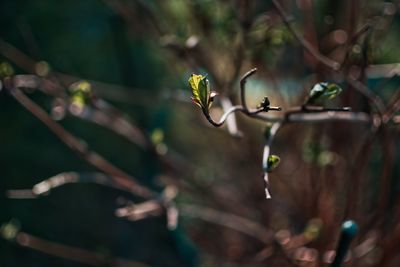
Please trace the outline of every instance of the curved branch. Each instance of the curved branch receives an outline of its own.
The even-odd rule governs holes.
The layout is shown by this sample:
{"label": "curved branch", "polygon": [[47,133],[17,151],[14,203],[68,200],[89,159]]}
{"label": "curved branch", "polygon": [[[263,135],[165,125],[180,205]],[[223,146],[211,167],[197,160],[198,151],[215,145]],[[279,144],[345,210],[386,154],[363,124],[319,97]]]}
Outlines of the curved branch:
{"label": "curved branch", "polygon": [[[229,116],[226,120],[226,124],[228,132],[231,136],[239,138],[243,136],[242,132],[238,130],[237,124],[237,120],[235,115],[233,112],[232,116]],[[231,100],[229,99],[230,98],[225,96],[220,98],[220,102],[222,109],[224,112],[224,113],[233,107]]]}
{"label": "curved branch", "polygon": [[221,117],[219,121],[216,121],[212,119],[209,113],[209,110],[203,108],[202,111],[206,118],[213,126],[218,127],[222,126],[229,115],[233,114],[235,112],[240,111],[245,114],[252,117],[262,112],[267,112],[270,110],[279,111],[282,109],[279,107],[270,107],[269,105],[265,106],[262,106],[256,109],[252,110],[249,109],[245,98],[245,86],[247,79],[257,71],[257,70],[258,69],[254,68],[249,71],[243,75],[240,81],[240,93],[241,101],[242,105],[233,106],[224,113]]}
{"label": "curved branch", "polygon": [[240,94],[241,102],[245,111],[245,113],[249,113],[249,111],[246,100],[245,95],[245,85],[247,81],[248,78],[254,74],[257,70],[257,68],[253,68],[242,76],[240,80]]}
{"label": "curved branch", "polygon": [[[239,111],[247,115],[252,116],[256,115],[262,112],[268,112],[264,109],[266,108],[260,108],[250,111],[250,112],[245,110],[243,106],[237,105],[238,106],[233,106],[229,109],[223,114],[218,122],[214,121],[211,117],[209,113],[203,110],[203,114],[204,114],[206,118],[213,126],[218,127],[222,126],[228,117],[230,115],[238,111]],[[275,107],[271,107],[271,110],[276,110]]]}
{"label": "curved branch", "polygon": [[243,107],[241,106],[233,106],[225,112],[221,117],[218,122],[214,121],[211,117],[208,111],[203,110],[203,114],[204,114],[206,118],[213,126],[218,127],[222,126],[229,115],[234,113],[235,112],[239,111],[243,111]]}

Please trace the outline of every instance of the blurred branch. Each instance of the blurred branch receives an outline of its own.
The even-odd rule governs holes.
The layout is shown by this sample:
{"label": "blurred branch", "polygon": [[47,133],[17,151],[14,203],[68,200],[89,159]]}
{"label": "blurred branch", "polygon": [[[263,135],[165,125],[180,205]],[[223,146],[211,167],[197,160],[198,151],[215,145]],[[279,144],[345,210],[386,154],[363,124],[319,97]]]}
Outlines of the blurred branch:
{"label": "blurred branch", "polygon": [[177,226],[178,222],[179,210],[178,210],[174,201],[178,193],[177,187],[168,184],[158,198],[153,199],[137,204],[130,204],[123,207],[119,208],[114,212],[117,217],[123,217],[127,218],[132,221],[136,221],[144,219],[153,216],[159,216],[165,211],[167,218],[167,225],[169,230],[175,230]]}
{"label": "blurred branch", "polygon": [[[178,208],[180,216],[191,217],[203,220],[215,224],[227,227],[252,237],[266,244],[270,244],[274,241],[272,232],[265,230],[265,226],[259,224],[249,219],[232,214],[201,206],[188,204],[180,204]],[[162,211],[162,207],[155,201],[146,201],[137,211],[137,205],[120,208],[116,212],[117,216],[122,217],[126,217],[127,219],[134,220],[145,218],[147,216],[143,216],[143,211],[147,214],[158,214]]]}
{"label": "blurred branch", "polygon": [[[306,50],[311,54],[319,61],[326,66],[330,68],[335,71],[339,71],[341,67],[339,63],[328,58],[323,55],[301,36],[292,26],[288,17],[280,4],[277,0],[271,0],[277,10],[283,21],[287,27]],[[360,82],[350,77],[344,77],[348,83],[355,89],[367,98],[372,105],[375,106],[379,114],[382,114],[383,108],[384,110],[384,105],[381,99],[364,85]],[[365,30],[362,28],[360,33],[363,33],[370,28],[365,26]]]}
{"label": "blurred branch", "polygon": [[[149,94],[142,92],[145,90],[138,88],[133,88],[109,83],[101,81],[87,80],[94,85],[96,93],[103,98],[110,99],[118,102],[139,104],[154,105],[154,97],[149,98]],[[33,59],[9,43],[0,38],[0,54],[7,58],[17,66],[27,72],[33,74],[37,73],[36,69],[38,62]],[[54,84],[53,77],[56,81],[58,80],[63,84],[70,84],[82,80],[82,78],[52,70],[47,78],[40,77],[46,80],[44,82],[46,85],[47,91],[44,93],[56,93],[48,89],[49,86],[61,86],[58,84]],[[172,100],[175,96],[169,96],[164,94],[157,97],[159,101],[172,98]],[[28,78],[27,75],[15,75],[24,78]],[[41,79],[38,76],[37,79]],[[37,87],[40,89],[43,87]]]}
{"label": "blurred branch", "polygon": [[320,62],[331,69],[336,71],[340,69],[340,64],[337,62],[323,55],[306,40],[299,34],[297,30],[292,27],[289,17],[285,12],[283,8],[280,3],[276,0],[272,0],[272,2],[278,12],[284,23],[292,34],[298,40],[305,50],[309,52],[312,55]]}
{"label": "blurred branch", "polygon": [[58,174],[36,184],[31,189],[17,190],[8,190],[6,193],[9,198],[35,198],[35,197],[48,194],[54,189],[67,184],[76,183],[92,183],[101,185],[125,191],[133,193],[125,187],[121,187],[118,183],[115,183],[115,178],[110,177],[102,173],[89,173],[67,172],[62,173]]}
{"label": "blurred branch", "polygon": [[381,98],[370,90],[369,88],[359,81],[347,76],[345,79],[351,86],[353,88],[367,98],[371,105],[375,107],[377,112],[380,116],[382,115],[385,108],[385,106]]}
{"label": "blurred branch", "polygon": [[18,245],[32,249],[52,256],[62,258],[82,264],[86,264],[92,266],[97,266],[101,267],[105,266],[124,267],[146,267],[147,265],[140,263],[119,258],[109,258],[100,254],[91,251],[76,247],[62,244],[55,242],[46,240],[27,233],[21,231],[16,234],[15,240]]}
{"label": "blurred branch", "polygon": [[277,123],[274,123],[269,131],[269,135],[266,144],[264,145],[263,156],[262,160],[263,164],[264,173],[263,177],[265,190],[266,198],[270,200],[271,196],[268,189],[269,185],[269,174],[267,170],[268,170],[268,159],[270,155],[271,148],[273,141],[274,138],[276,134],[282,125],[283,124],[279,122],[275,122]]}
{"label": "blurred branch", "polygon": [[[193,185],[200,188],[200,192],[204,192],[203,188],[193,177],[195,174],[196,166],[186,160],[186,158],[178,154],[174,153],[169,149],[167,154],[158,152],[156,147],[149,139],[147,133],[134,125],[127,119],[123,117],[121,112],[103,100],[99,99],[94,99],[95,103],[94,106],[90,105],[85,105],[81,113],[70,113],[79,118],[84,119],[110,129],[119,134],[153,154],[162,166],[164,171],[173,175],[174,179],[167,182],[178,185],[193,193],[197,193],[193,189]],[[47,79],[38,77],[34,75],[17,75],[13,77],[14,86],[18,87],[35,88],[41,89],[45,93],[49,93],[47,87],[49,84]],[[31,191],[18,190],[13,192],[13,197],[18,198],[31,198],[35,197]],[[219,193],[215,190],[208,190],[207,193],[211,200],[218,197]],[[132,133],[132,129],[136,129],[141,138],[136,139]],[[60,85],[56,85],[56,90],[66,90]],[[145,140],[145,145],[142,147],[140,140]],[[53,123],[57,124],[56,122],[52,121]]]}
{"label": "blurred branch", "polygon": [[29,72],[30,73],[35,73],[35,61],[7,42],[0,38],[0,53],[6,58],[13,62],[22,69]]}
{"label": "blurred branch", "polygon": [[15,99],[45,125],[65,144],[74,151],[86,161],[100,170],[114,178],[116,183],[137,195],[146,198],[148,198],[154,195],[154,193],[136,182],[134,178],[117,167],[95,152],[90,150],[84,141],[78,139],[65,129],[59,124],[52,120],[50,116],[38,105],[28,98],[23,92],[16,88],[14,88],[9,78],[9,82],[5,83],[6,88]]}
{"label": "blurred branch", "polygon": [[270,244],[274,241],[273,233],[265,229],[266,227],[246,218],[232,214],[201,206],[188,204],[183,204],[178,207],[182,215],[183,216],[197,218],[205,221],[227,227],[250,236],[266,244]]}
{"label": "blurred branch", "polygon": [[383,117],[383,122],[386,123],[388,122],[394,117],[395,113],[399,111],[400,109],[400,92],[398,88],[397,90],[393,95],[390,100],[389,104],[387,105],[386,110]]}
{"label": "blurred branch", "polygon": [[[176,174],[188,174],[193,173],[193,167],[181,156],[172,156],[171,153],[159,153],[156,146],[152,142],[146,132],[134,124],[124,116],[122,112],[104,100],[95,97],[92,101],[92,105],[84,105],[83,109],[79,112],[73,112],[68,107],[68,111],[74,116],[99,125],[109,129],[137,145],[141,148],[154,154],[160,162],[166,171]],[[49,94],[49,90],[48,85],[53,86],[52,90],[60,91],[64,92],[65,89],[60,85],[52,85],[48,79],[35,76],[36,75],[17,75],[13,77],[13,83],[15,87],[38,89],[42,90],[44,93]],[[65,98],[66,103],[70,101]]]}

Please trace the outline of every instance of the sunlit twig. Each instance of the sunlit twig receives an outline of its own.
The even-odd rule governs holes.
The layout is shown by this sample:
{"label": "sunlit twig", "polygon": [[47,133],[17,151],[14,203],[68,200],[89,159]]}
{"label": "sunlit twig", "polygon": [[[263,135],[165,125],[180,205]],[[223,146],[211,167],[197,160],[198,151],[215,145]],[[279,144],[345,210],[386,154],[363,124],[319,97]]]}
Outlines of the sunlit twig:
{"label": "sunlit twig", "polygon": [[113,178],[102,173],[88,173],[68,172],[64,172],[51,177],[36,184],[31,189],[13,190],[8,190],[6,193],[9,198],[14,198],[18,199],[23,198],[34,198],[38,196],[45,195],[49,193],[54,189],[67,184],[76,183],[91,183],[101,185],[120,190],[126,191],[132,194],[132,192],[125,187],[121,187]]}

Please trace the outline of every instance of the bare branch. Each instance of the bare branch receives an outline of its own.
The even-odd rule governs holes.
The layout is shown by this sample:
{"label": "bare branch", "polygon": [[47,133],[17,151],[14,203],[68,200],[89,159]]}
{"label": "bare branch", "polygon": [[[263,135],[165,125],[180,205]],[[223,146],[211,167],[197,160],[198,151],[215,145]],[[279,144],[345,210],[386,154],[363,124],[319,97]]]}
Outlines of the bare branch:
{"label": "bare branch", "polygon": [[[188,204],[179,204],[178,209],[181,216],[197,218],[208,222],[227,227],[252,237],[266,244],[270,244],[274,241],[273,233],[265,229],[265,226],[259,224],[249,219],[232,214],[201,206]],[[144,205],[137,207],[138,205],[121,208],[116,211],[117,216],[127,218],[135,221],[139,219],[145,218],[144,214],[159,214],[163,209],[159,202],[155,201],[149,201],[139,205]]]}
{"label": "bare branch", "polygon": [[213,125],[213,126],[218,127],[222,126],[229,115],[233,114],[235,112],[239,111],[243,111],[243,107],[241,106],[233,106],[225,112],[221,117],[219,121],[217,122],[213,120],[208,112],[204,112],[203,110],[203,113],[208,121]]}
{"label": "bare branch", "polygon": [[66,245],[46,240],[24,232],[19,232],[16,236],[15,240],[18,245],[32,249],[43,253],[73,261],[83,264],[86,264],[92,266],[98,266],[100,267],[108,265],[118,267],[146,267],[147,265],[141,263],[119,258],[108,258],[97,253],[91,251],[76,247]]}
{"label": "bare branch", "polygon": [[246,218],[231,214],[215,210],[210,208],[193,205],[186,204],[179,206],[182,216],[191,217],[197,218],[205,221],[223,226],[230,228],[248,235],[266,244],[270,244],[274,240],[272,232],[266,230],[264,226]]}
{"label": "bare branch", "polygon": [[379,115],[382,115],[384,111],[385,107],[385,106],[381,98],[371,91],[369,88],[359,81],[354,79],[350,77],[346,77],[346,81],[356,90],[360,93],[367,98],[371,105],[374,106]]}
{"label": "bare branch", "polygon": [[[237,124],[236,117],[234,113],[232,113],[232,115],[226,118],[228,132],[233,136],[236,137],[242,137],[243,135],[238,129]],[[233,108],[233,106],[231,100],[227,97],[221,97],[220,100],[221,105],[224,112],[227,114],[229,110]]]}
{"label": "bare branch", "polygon": [[52,120],[50,116],[38,105],[31,100],[20,90],[16,88],[13,88],[11,84],[7,84],[6,86],[12,96],[23,106],[45,125],[62,141],[86,161],[103,172],[111,176],[119,186],[126,188],[136,195],[146,198],[152,197],[154,194],[152,191],[136,182],[136,179],[117,167],[95,152],[90,150],[84,141],[78,139],[65,129],[59,124]]}
{"label": "bare branch", "polygon": [[298,40],[305,50],[309,52],[312,55],[320,62],[331,69],[336,71],[340,69],[340,67],[341,67],[339,63],[323,55],[306,40],[292,27],[289,17],[288,17],[283,9],[283,8],[277,0],[272,0],[273,5],[274,5],[282,19],[284,23],[291,32],[296,39]]}
{"label": "bare branch", "polygon": [[392,97],[390,101],[390,102],[386,108],[385,114],[383,116],[383,122],[386,123],[390,121],[393,117],[396,112],[400,110],[400,91],[397,91]]}
{"label": "bare branch", "polygon": [[245,85],[247,81],[248,78],[254,74],[257,70],[258,69],[254,68],[252,69],[243,75],[240,81],[240,94],[241,102],[245,111],[245,112],[250,113],[249,109],[247,105],[245,94]]}
{"label": "bare branch", "polygon": [[33,198],[50,193],[54,189],[67,184],[76,183],[91,183],[109,187],[112,188],[125,191],[133,193],[125,187],[121,187],[118,183],[115,182],[115,179],[102,173],[89,173],[67,172],[63,172],[47,179],[33,186],[32,189],[14,190],[8,190],[6,193],[8,197],[17,199],[22,198]]}

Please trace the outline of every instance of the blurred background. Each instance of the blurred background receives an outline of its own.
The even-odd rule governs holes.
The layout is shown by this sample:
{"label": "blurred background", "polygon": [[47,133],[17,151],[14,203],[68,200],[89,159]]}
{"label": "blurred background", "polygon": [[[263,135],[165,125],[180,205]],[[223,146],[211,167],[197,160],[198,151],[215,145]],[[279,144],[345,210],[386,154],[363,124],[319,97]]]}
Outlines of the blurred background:
{"label": "blurred background", "polygon": [[[140,0],[34,1],[2,0],[0,4],[0,73],[2,84],[0,95],[0,189],[0,266],[330,266],[338,247],[342,222],[352,219],[358,226],[358,231],[345,253],[344,266],[400,266],[400,184],[399,180],[400,66],[400,36],[399,1],[362,1],[292,0],[288,1],[224,0],[217,1],[199,0],[146,1]],[[211,117],[216,120],[233,105],[241,105],[239,87],[240,77],[255,66],[258,70],[246,83],[248,105],[254,109],[267,95],[272,105],[282,107],[280,112],[267,112],[261,120],[235,112],[221,128],[214,128],[192,102],[188,79],[192,73],[207,75],[212,89],[219,93],[210,111]],[[302,120],[301,106],[315,83],[334,82],[344,90],[337,98],[319,103],[324,108],[352,107],[348,114],[322,111],[323,119]],[[280,156],[280,165],[270,173],[268,189],[273,199],[265,199],[263,175],[263,155],[271,123],[278,121],[283,122],[271,145],[271,153]],[[287,115],[296,108],[301,111],[299,121]]]}

